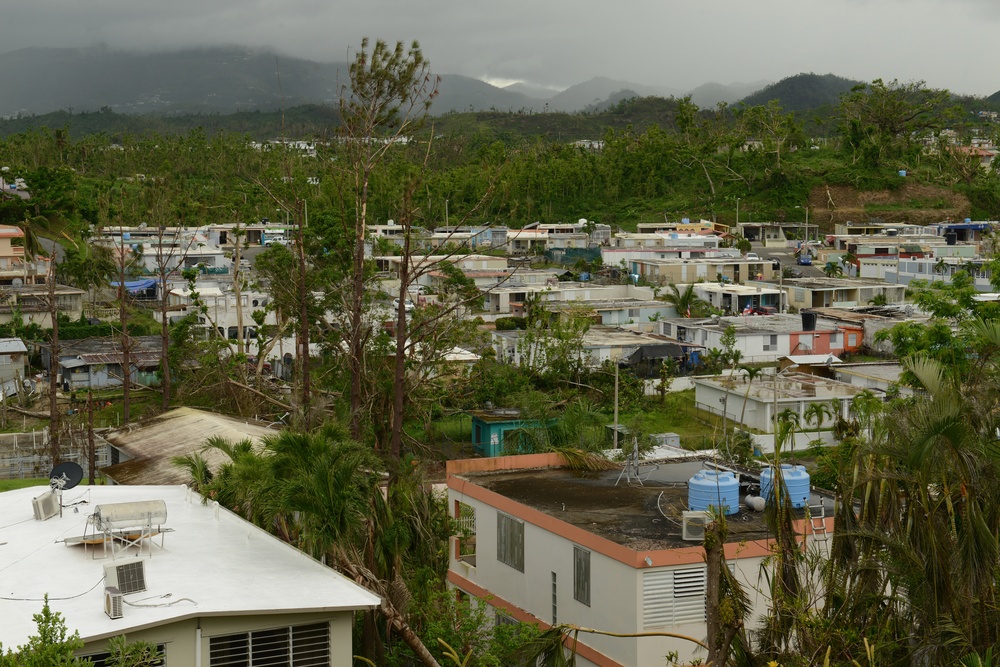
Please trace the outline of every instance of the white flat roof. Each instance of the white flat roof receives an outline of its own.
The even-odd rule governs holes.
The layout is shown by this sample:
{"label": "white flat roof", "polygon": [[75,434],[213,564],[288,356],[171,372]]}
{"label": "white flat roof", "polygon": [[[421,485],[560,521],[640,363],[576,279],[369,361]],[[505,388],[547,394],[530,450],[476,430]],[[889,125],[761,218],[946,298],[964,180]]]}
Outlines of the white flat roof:
{"label": "white flat roof", "polygon": [[[79,486],[63,494],[64,514],[42,522],[34,520],[31,501],[48,487],[33,487],[0,493],[0,642],[7,648],[22,645],[37,630],[32,616],[41,610],[46,593],[52,610],[63,614],[70,632],[78,630],[82,639],[90,641],[193,617],[337,611],[374,607],[380,598],[310,557],[224,509],[202,504],[200,496],[176,486]],[[104,565],[114,562],[99,547],[68,546],[60,540],[88,534],[87,520],[98,504],[165,500],[168,529],[162,550],[155,537],[151,555],[144,555],[147,591],[126,596],[124,600],[137,604],[163,604],[189,598],[171,606],[139,607],[125,605],[122,619],[112,620],[104,612]],[[117,559],[135,556],[132,548]]]}

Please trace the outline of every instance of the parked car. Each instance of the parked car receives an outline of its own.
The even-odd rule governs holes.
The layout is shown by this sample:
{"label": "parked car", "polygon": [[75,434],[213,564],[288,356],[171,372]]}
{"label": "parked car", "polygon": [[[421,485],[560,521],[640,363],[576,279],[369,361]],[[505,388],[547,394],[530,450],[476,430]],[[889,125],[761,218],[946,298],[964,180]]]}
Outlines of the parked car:
{"label": "parked car", "polygon": [[803,253],[798,256],[797,263],[802,266],[812,266],[812,260],[811,255],[807,254],[808,253]]}
{"label": "parked car", "polygon": [[787,269],[787,277],[794,278],[803,278],[803,272],[797,268],[791,267]]}
{"label": "parked car", "polygon": [[749,260],[756,261],[760,261],[760,257],[757,253],[751,252],[747,252],[744,259]]}
{"label": "parked car", "polygon": [[[415,307],[414,303],[410,299],[406,299],[404,303],[404,311],[408,312],[412,311]],[[400,302],[399,298],[393,299],[393,310],[398,310]]]}

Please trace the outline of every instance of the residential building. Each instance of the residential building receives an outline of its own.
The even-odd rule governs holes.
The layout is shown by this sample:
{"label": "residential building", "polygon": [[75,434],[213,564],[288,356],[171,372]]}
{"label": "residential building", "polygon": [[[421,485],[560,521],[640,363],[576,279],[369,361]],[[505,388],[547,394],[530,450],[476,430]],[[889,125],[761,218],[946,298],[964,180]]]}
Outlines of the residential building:
{"label": "residential building", "polygon": [[[484,310],[488,313],[509,315],[523,315],[524,304],[529,294],[535,296],[541,306],[546,307],[560,303],[573,303],[585,309],[591,301],[624,300],[650,302],[655,300],[655,294],[652,288],[632,285],[599,285],[588,282],[559,281],[554,279],[548,279],[545,284],[505,284],[495,287],[484,295]],[[636,317],[642,316],[637,313]]]}
{"label": "residential building", "polygon": [[[122,367],[124,360],[120,339],[109,337],[92,337],[84,339],[60,341],[58,363],[55,372],[59,373],[61,390],[68,392],[79,389],[112,387],[121,385],[123,376]],[[132,381],[147,385],[158,383],[158,371],[162,357],[162,342],[159,336],[132,336],[131,341],[130,363]],[[35,347],[39,350],[43,368],[49,372],[53,372],[50,346],[46,343],[35,342]]]}
{"label": "residential building", "polygon": [[693,283],[701,281],[720,281],[734,283],[741,283],[758,279],[773,279],[776,273],[770,260],[751,260],[741,257],[714,257],[702,259],[637,259],[630,262],[630,273],[639,276],[647,282],[660,285]]}
{"label": "residential building", "polygon": [[[581,476],[572,472],[558,453],[451,461],[447,465],[449,509],[463,531],[451,541],[448,583],[460,594],[487,606],[498,623],[514,620],[535,624],[543,629],[562,623],[623,635],[664,632],[704,639],[706,631],[706,570],[699,515],[688,514],[688,490],[684,483],[709,466],[699,460],[663,463],[644,471],[643,484],[616,484],[623,471],[615,470]],[[728,523],[729,539],[723,548],[728,565],[750,598],[749,626],[756,628],[769,603],[766,571],[774,549],[762,513],[748,511],[740,504]],[[675,636],[612,636],[582,632],[575,636],[578,666],[623,667],[664,664],[664,656],[676,651],[678,664],[706,658],[703,648]],[[794,526],[805,549],[823,555],[833,532],[832,498],[809,491],[800,500],[810,511],[798,510]]]}
{"label": "residential building", "polygon": [[205,460],[210,471],[214,473],[230,459],[226,454],[217,449],[205,447],[206,441],[213,437],[233,443],[247,440],[257,443],[276,432],[264,424],[245,419],[236,419],[212,412],[182,406],[154,417],[105,433],[104,438],[109,448],[109,466],[101,468],[101,474],[116,484],[143,485],[178,485],[188,483],[191,474],[174,463],[174,458],[197,453]]}
{"label": "residential building", "polygon": [[[53,498],[45,487],[32,487],[0,493],[0,501],[7,524],[1,529],[0,570],[4,575],[3,621],[0,625],[0,642],[5,648],[23,645],[37,631],[33,615],[40,612],[45,595],[53,612],[60,614],[71,632],[78,632],[84,646],[77,654],[100,662],[107,658],[108,639],[124,634],[130,641],[147,641],[162,648],[167,666],[201,665],[205,666],[268,664],[351,667],[355,611],[377,608],[380,599],[343,576],[213,502],[207,502],[184,486],[101,485],[75,488]],[[42,521],[33,519],[33,503],[46,515],[55,514]]]}
{"label": "residential building", "polygon": [[673,232],[694,234],[713,233],[724,234],[730,231],[729,225],[702,219],[694,223],[688,218],[683,218],[679,221],[665,221],[661,222],[637,223],[637,232],[641,234],[646,233],[669,233]]}
{"label": "residential building", "polygon": [[[758,282],[742,284],[705,282],[692,284],[695,295],[710,304],[714,309],[719,310],[728,315],[740,315],[747,311],[757,311],[762,309],[774,313],[780,312],[782,308],[780,296],[782,292],[778,289]],[[679,290],[685,290],[688,285],[677,285]]]}
{"label": "residential building", "polygon": [[27,348],[21,338],[2,338],[0,342],[0,398],[19,393],[27,376],[27,369],[28,359]]}
{"label": "residential building", "polygon": [[820,278],[802,278],[784,279],[780,284],[770,283],[771,287],[780,287],[785,293],[788,306],[797,309],[804,309],[830,307],[851,307],[868,305],[873,301],[885,299],[883,305],[904,303],[906,289],[904,285],[878,281],[846,278]]}
{"label": "residential building", "polygon": [[[642,360],[674,358],[683,364],[687,362],[693,351],[702,349],[698,344],[682,344],[677,341],[667,340],[662,336],[619,327],[596,325],[591,327],[583,334],[580,345],[580,362],[589,367],[596,368],[606,362],[637,363]],[[543,335],[527,335],[524,330],[491,331],[492,344],[498,360],[517,365],[544,365],[548,342]],[[646,354],[634,355],[644,349]]]}
{"label": "residential building", "polygon": [[866,389],[846,382],[840,382],[811,373],[790,372],[761,378],[751,383],[738,376],[703,376],[694,378],[696,407],[718,415],[726,414],[732,422],[766,433],[773,433],[774,415],[790,410],[799,416],[801,435],[811,436],[805,414],[810,405],[818,403],[828,408],[829,413],[817,427],[822,430],[831,428],[838,418],[848,419],[852,399]]}
{"label": "residential building", "polygon": [[840,364],[831,368],[834,379],[854,385],[865,389],[888,394],[896,392],[902,396],[913,396],[914,390],[910,387],[900,382],[904,369],[899,361],[888,361],[863,362]]}
{"label": "residential building", "polygon": [[26,257],[24,244],[25,234],[20,228],[13,226],[0,225],[0,285],[32,285],[45,282],[49,266],[48,258],[33,258]]}
{"label": "residential building", "polygon": [[507,243],[506,247],[508,255],[518,255],[541,254],[548,249],[549,232],[537,229],[532,229],[509,229],[507,235]]}
{"label": "residential building", "polygon": [[722,338],[728,327],[734,327],[736,338],[735,349],[741,352],[743,363],[758,363],[773,362],[784,356],[796,354],[833,354],[839,357],[860,350],[863,344],[864,331],[862,326],[837,322],[808,313],[802,315],[778,314],[765,316],[694,318],[672,318],[658,322],[660,334],[673,340],[710,349],[723,349]]}
{"label": "residential building", "polygon": [[[0,324],[6,324],[18,319],[25,324],[37,324],[43,328],[51,328],[49,300],[49,287],[44,284],[34,284],[8,287],[0,291]],[[63,285],[56,285],[54,289],[55,306],[58,313],[72,320],[79,320],[83,312],[83,290]]]}
{"label": "residential building", "polygon": [[957,272],[964,271],[972,278],[975,289],[980,292],[992,292],[994,288],[991,283],[992,274],[988,260],[953,257],[918,257],[898,260],[895,270],[887,266],[884,272],[886,280],[898,284],[901,289],[915,280],[949,283]]}
{"label": "residential building", "polygon": [[740,222],[737,226],[737,233],[750,241],[762,243],[766,248],[778,247],[783,248],[788,247],[791,243],[796,241],[816,239],[819,237],[819,225],[805,223],[793,222]]}

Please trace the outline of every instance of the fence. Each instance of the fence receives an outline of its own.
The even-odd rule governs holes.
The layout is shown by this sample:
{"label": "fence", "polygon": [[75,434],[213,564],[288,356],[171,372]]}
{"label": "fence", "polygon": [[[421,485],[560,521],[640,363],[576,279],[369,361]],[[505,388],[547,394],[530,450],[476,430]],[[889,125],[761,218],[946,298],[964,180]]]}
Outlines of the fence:
{"label": "fence", "polygon": [[[0,479],[46,478],[53,467],[48,428],[39,431],[0,434]],[[86,429],[73,429],[63,434],[60,444],[60,461],[70,461],[78,463],[84,470],[85,477],[89,475],[88,447]],[[95,467],[99,469],[112,464],[112,449],[109,443],[100,436],[95,434]]]}

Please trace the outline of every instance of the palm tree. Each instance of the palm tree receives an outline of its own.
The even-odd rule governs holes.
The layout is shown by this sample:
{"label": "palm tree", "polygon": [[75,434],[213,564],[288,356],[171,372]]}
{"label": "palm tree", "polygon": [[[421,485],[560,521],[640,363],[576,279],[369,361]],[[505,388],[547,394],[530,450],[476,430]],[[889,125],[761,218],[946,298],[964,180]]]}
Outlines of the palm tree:
{"label": "palm tree", "polygon": [[682,292],[676,284],[670,284],[670,290],[662,295],[663,300],[674,306],[678,317],[687,318],[703,316],[709,310],[709,304],[697,296],[694,292],[694,284],[688,284]]}
{"label": "palm tree", "polygon": [[826,403],[813,402],[804,410],[804,418],[807,424],[815,423],[816,431],[816,439],[818,442],[820,428],[825,420],[833,418],[833,413],[830,407]]}
{"label": "palm tree", "polygon": [[[794,459],[795,436],[800,426],[800,416],[798,412],[791,408],[787,408],[778,413],[777,418],[779,430],[784,431],[785,440],[789,441],[791,451],[790,455]],[[778,434],[775,433],[776,439]]]}
{"label": "palm tree", "polygon": [[843,275],[843,269],[840,264],[832,261],[828,261],[824,266],[823,271],[828,278],[839,277]]}
{"label": "palm tree", "polygon": [[[205,487],[206,498],[212,498],[306,552],[330,564],[381,597],[382,602],[376,613],[384,618],[384,627],[371,614],[364,618],[363,630],[365,649],[380,661],[384,638],[378,636],[381,628],[398,635],[427,667],[440,666],[410,626],[405,610],[409,596],[403,575],[443,557],[439,548],[449,529],[441,504],[433,501],[424,485],[414,480],[411,466],[401,466],[392,489],[384,494],[380,486],[382,462],[370,449],[349,441],[341,429],[326,427],[308,434],[286,431],[264,439],[259,445],[247,440],[235,443],[219,439],[209,440],[209,445],[224,452],[229,459]],[[431,540],[427,536],[436,531],[442,532]]]}
{"label": "palm tree", "polygon": [[948,265],[944,258],[940,258],[935,264],[933,269],[935,273],[943,277],[943,274],[947,272],[948,268]]}
{"label": "palm tree", "polygon": [[742,425],[744,423],[745,413],[748,398],[753,381],[763,374],[763,369],[759,367],[747,366],[743,366],[742,368],[746,374],[746,379],[747,387],[744,397],[740,421]]}

